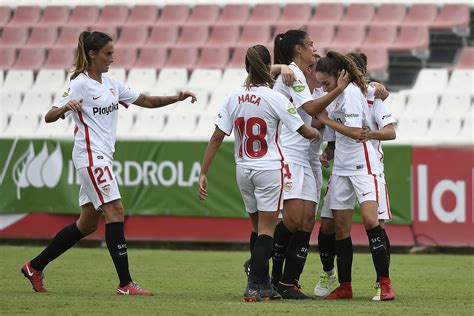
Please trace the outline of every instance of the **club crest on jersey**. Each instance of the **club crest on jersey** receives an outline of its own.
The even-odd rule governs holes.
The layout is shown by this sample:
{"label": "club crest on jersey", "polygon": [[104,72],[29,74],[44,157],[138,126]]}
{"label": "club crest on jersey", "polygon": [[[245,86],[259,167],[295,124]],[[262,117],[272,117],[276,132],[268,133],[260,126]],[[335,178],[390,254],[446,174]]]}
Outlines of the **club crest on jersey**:
{"label": "club crest on jersey", "polygon": [[70,92],[70,88],[68,88],[63,94],[62,96],[63,98],[69,96]]}
{"label": "club crest on jersey", "polygon": [[287,112],[293,115],[297,114],[297,111],[295,107],[293,106],[289,106],[287,110]]}
{"label": "club crest on jersey", "polygon": [[105,184],[107,185],[104,185],[100,187],[103,193],[107,194],[107,196],[110,192],[110,184]]}
{"label": "club crest on jersey", "polygon": [[238,103],[248,102],[256,105],[259,106],[261,99],[262,98],[255,96],[257,95],[249,94],[244,94],[246,95],[239,96],[238,99]]}
{"label": "club crest on jersey", "polygon": [[302,92],[305,88],[305,87],[304,83],[300,80],[296,80],[293,84],[293,86],[292,87],[295,92]]}

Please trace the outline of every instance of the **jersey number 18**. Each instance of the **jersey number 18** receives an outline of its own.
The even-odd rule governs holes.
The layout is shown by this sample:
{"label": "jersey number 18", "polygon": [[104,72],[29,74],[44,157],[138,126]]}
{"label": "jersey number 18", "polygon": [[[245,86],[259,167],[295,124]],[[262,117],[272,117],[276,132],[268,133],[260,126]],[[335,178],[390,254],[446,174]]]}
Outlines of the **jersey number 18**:
{"label": "jersey number 18", "polygon": [[243,156],[242,148],[244,148],[246,156],[250,158],[261,158],[266,154],[268,150],[268,146],[265,138],[267,130],[266,122],[262,119],[258,117],[253,117],[249,118],[245,123],[245,117],[238,117],[234,123],[236,129],[238,130],[240,139],[241,139],[239,151],[239,157]]}

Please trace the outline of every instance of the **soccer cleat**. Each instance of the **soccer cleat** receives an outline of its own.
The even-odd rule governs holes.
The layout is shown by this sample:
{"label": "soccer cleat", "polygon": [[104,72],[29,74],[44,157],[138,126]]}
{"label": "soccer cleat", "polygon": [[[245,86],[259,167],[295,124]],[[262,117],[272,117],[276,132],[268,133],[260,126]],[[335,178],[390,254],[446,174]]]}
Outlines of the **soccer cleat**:
{"label": "soccer cleat", "polygon": [[243,265],[244,269],[244,271],[246,274],[248,278],[250,274],[250,259],[249,259],[245,261]]}
{"label": "soccer cleat", "polygon": [[306,295],[301,291],[301,287],[298,285],[292,285],[290,286],[284,285],[280,283],[278,286],[277,290],[283,299],[307,300],[311,300],[312,298]]}
{"label": "soccer cleat", "polygon": [[392,300],[395,298],[395,294],[393,288],[391,284],[391,281],[389,277],[380,277],[379,279],[381,291],[380,296],[380,300],[383,301]]}
{"label": "soccer cleat", "polygon": [[23,274],[31,283],[35,292],[48,292],[48,290],[44,287],[43,283],[44,275],[42,272],[32,268],[30,262],[26,262],[28,263],[23,264],[21,268],[21,271]]}
{"label": "soccer cleat", "polygon": [[246,302],[258,302],[262,301],[262,299],[259,292],[259,287],[256,283],[250,282],[248,282],[247,286],[244,293],[244,299],[242,299]]}
{"label": "soccer cleat", "polygon": [[134,295],[149,296],[153,296],[153,293],[144,289],[140,287],[133,281],[122,287],[119,286],[116,291],[117,296],[118,295]]}
{"label": "soccer cleat", "polygon": [[342,282],[340,286],[336,288],[332,293],[325,297],[326,300],[345,299],[352,299],[353,296],[351,284],[350,282]]}
{"label": "soccer cleat", "polygon": [[259,293],[262,300],[265,301],[273,300],[282,299],[282,297],[269,281],[259,285]]}
{"label": "soccer cleat", "polygon": [[325,297],[334,290],[337,286],[337,276],[334,272],[334,270],[332,275],[328,275],[325,271],[320,276],[319,280],[314,290],[314,294],[319,297]]}
{"label": "soccer cleat", "polygon": [[381,299],[381,289],[379,281],[378,283],[377,281],[374,287],[376,291],[375,294],[372,299],[374,301],[380,301]]}

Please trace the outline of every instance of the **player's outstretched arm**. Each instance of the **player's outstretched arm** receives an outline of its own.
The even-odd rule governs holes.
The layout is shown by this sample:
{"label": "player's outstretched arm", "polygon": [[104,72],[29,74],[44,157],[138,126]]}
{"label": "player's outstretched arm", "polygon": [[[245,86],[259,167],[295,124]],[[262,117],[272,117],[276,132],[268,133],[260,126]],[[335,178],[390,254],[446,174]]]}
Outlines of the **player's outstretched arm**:
{"label": "player's outstretched arm", "polygon": [[208,194],[207,191],[208,184],[207,179],[207,173],[217,152],[221,145],[226,134],[216,126],[213,134],[211,137],[204,155],[200,173],[199,177],[199,181],[198,196],[200,200],[205,200]]}
{"label": "player's outstretched arm", "polygon": [[396,133],[394,125],[391,123],[381,128],[383,129],[375,130],[371,130],[367,127],[364,127],[361,133],[361,141],[372,140],[370,139],[377,140],[394,140],[396,137]]}
{"label": "player's outstretched arm", "polygon": [[282,64],[273,64],[272,66],[271,64],[270,72],[271,74],[274,78],[281,74],[282,76],[283,83],[287,86],[291,86],[296,79],[294,73],[288,65]]}
{"label": "player's outstretched arm", "polygon": [[157,108],[166,106],[177,102],[182,101],[188,98],[191,98],[191,102],[193,103],[197,101],[195,94],[189,91],[180,91],[177,95],[171,96],[147,96],[143,94],[140,94],[136,101],[133,103],[139,106],[147,108]]}
{"label": "player's outstretched arm", "polygon": [[347,126],[343,124],[333,120],[328,117],[327,111],[323,110],[318,116],[318,119],[325,125],[346,136],[352,138],[356,140],[360,140],[363,129],[361,128]]}
{"label": "player's outstretched arm", "polygon": [[315,128],[307,126],[309,125],[303,124],[297,131],[300,135],[307,139],[312,143],[318,142],[320,139],[320,134],[318,130]]}
{"label": "player's outstretched arm", "polygon": [[80,99],[82,100],[71,100],[67,102],[64,106],[60,107],[53,106],[50,110],[46,113],[44,118],[46,123],[56,122],[59,118],[64,118],[65,113],[69,111],[74,111],[76,112],[81,110],[82,106],[82,101],[84,100]]}

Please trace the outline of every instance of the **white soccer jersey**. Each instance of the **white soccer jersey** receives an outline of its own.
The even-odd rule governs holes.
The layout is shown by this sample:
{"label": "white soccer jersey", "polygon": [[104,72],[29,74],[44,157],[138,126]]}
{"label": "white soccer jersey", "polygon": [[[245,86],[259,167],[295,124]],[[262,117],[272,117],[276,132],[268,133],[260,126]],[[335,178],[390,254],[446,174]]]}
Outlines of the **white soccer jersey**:
{"label": "white soccer jersey", "polygon": [[267,87],[261,86],[257,87],[252,87],[248,90],[244,87],[237,89],[227,96],[220,109],[216,125],[220,129],[229,136],[235,126],[235,163],[255,170],[273,170],[282,168],[284,157],[281,150],[280,132],[281,126],[280,121],[293,133],[297,131],[304,123],[297,113],[294,105],[290,102],[282,95]]}
{"label": "white soccer jersey", "polygon": [[[316,143],[310,143],[309,148],[309,159],[311,167],[314,170],[318,168],[321,168],[320,156],[322,153],[322,145],[324,138],[325,131],[325,127],[322,128],[318,130],[320,134],[320,140]],[[321,88],[317,88],[313,91],[312,95],[313,99],[317,99],[325,95],[325,93]]]}
{"label": "white soccer jersey", "polygon": [[[389,124],[397,122],[391,114],[388,108],[382,100],[374,97],[375,88],[369,86],[367,98],[368,107],[369,111],[369,121],[371,124],[369,127],[373,130],[377,130],[381,129]],[[376,152],[377,156],[377,160],[379,163],[379,172],[382,173],[384,172],[384,166],[383,162],[384,156],[382,148],[381,140],[370,140]]]}
{"label": "white soccer jersey", "polygon": [[[312,118],[301,106],[305,103],[313,99],[305,78],[304,74],[295,63],[291,63],[289,67],[293,72],[296,78],[296,79],[291,87],[287,86],[283,83],[281,74],[277,79],[273,89],[279,92],[292,101],[304,123],[311,125]],[[281,134],[283,152],[285,157],[285,161],[295,163],[304,166],[310,167],[309,160],[309,147],[310,141],[297,134],[290,130],[284,125],[282,128],[282,136]]]}
{"label": "white soccer jersey", "polygon": [[81,73],[75,79],[71,81],[68,89],[60,99],[56,102],[54,106],[61,107],[71,100],[82,100],[82,109],[78,112],[68,111],[65,115],[72,115],[76,127],[74,133],[74,146],[72,156],[76,169],[87,167],[112,164],[113,156],[115,150],[116,132],[117,125],[119,104],[122,104],[126,108],[138,98],[139,92],[134,91],[125,86],[121,83],[104,75],[102,77],[102,84],[92,79],[85,73]]}
{"label": "white soccer jersey", "polygon": [[[336,131],[336,145],[333,169],[333,174],[343,176],[349,176],[363,174],[377,174],[379,170],[375,150],[370,142],[361,143]],[[368,125],[369,112],[366,99],[360,90],[354,83],[350,83],[343,92],[333,102],[333,107],[331,107],[331,117],[338,122],[350,127],[362,128],[363,125]]]}

